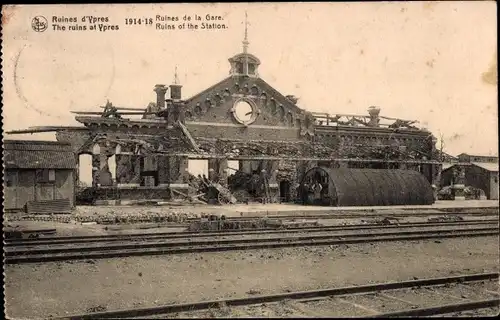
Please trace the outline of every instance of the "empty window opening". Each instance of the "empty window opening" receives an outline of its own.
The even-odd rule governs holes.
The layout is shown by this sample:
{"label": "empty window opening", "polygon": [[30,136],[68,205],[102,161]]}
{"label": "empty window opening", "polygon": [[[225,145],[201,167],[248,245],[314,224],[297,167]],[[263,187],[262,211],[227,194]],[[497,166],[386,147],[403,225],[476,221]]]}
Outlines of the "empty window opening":
{"label": "empty window opening", "polygon": [[228,176],[234,174],[240,170],[240,164],[238,160],[228,160]]}
{"label": "empty window opening", "polygon": [[14,187],[17,185],[18,175],[18,171],[8,170],[4,172],[6,173],[5,174],[4,179],[5,183],[4,183],[6,187]]}
{"label": "empty window opening", "polygon": [[100,149],[101,149],[98,143],[94,144],[94,145],[92,149],[92,153],[94,154],[98,154],[100,153]]}
{"label": "empty window opening", "polygon": [[51,183],[55,182],[56,178],[55,177],[55,170],[53,169],[37,169],[36,172],[36,182],[41,183]]}
{"label": "empty window opening", "polygon": [[116,182],[116,156],[114,155],[110,156],[112,157],[108,157],[107,163],[108,161],[108,167],[111,174],[111,176],[113,180],[113,182]]}
{"label": "empty window opening", "polygon": [[78,171],[79,183],[84,185],[85,186],[91,186],[92,184],[92,156],[88,154],[81,154],[79,156]]}
{"label": "empty window opening", "polygon": [[189,161],[188,159],[188,172],[192,175],[196,176],[197,177],[199,175],[208,177],[208,160],[204,159],[199,160],[199,159],[194,160],[190,159]]}
{"label": "empty window opening", "polygon": [[141,180],[140,185],[147,187],[154,187],[159,185],[158,168],[157,158],[148,156],[146,157],[140,157],[140,163],[141,173],[140,171]]}

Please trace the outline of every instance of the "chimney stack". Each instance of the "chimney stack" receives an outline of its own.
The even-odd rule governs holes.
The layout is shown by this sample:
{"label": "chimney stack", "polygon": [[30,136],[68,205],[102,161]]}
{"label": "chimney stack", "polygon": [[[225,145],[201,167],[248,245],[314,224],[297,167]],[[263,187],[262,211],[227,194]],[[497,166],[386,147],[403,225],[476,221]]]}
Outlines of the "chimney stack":
{"label": "chimney stack", "polygon": [[168,87],[170,87],[170,91],[171,99],[174,100],[181,100],[182,97],[181,92],[182,85],[178,84],[172,84]]}
{"label": "chimney stack", "polygon": [[157,106],[158,110],[162,110],[165,109],[165,96],[168,89],[165,85],[160,84],[156,84],[154,90],[157,95]]}
{"label": "chimney stack", "polygon": [[182,85],[179,84],[180,81],[179,80],[177,70],[177,65],[175,68],[174,79],[173,84],[172,84],[168,87],[170,87],[171,94],[170,92],[171,98],[172,100],[176,101],[181,100],[182,96],[181,95],[181,91]]}
{"label": "chimney stack", "polygon": [[368,112],[370,116],[369,126],[374,127],[378,127],[379,125],[380,119],[379,117],[380,109],[379,107],[371,106],[370,108],[369,106]]}

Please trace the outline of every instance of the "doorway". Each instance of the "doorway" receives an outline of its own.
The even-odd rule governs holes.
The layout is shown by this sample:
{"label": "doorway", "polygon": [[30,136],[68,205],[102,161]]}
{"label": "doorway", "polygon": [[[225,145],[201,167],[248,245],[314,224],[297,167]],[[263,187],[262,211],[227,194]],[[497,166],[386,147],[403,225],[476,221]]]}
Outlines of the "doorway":
{"label": "doorway", "polygon": [[141,179],[140,186],[151,187],[152,187],[158,186],[158,172],[156,171],[144,171],[140,173]]}
{"label": "doorway", "polygon": [[282,180],[281,182],[280,180],[280,198],[281,202],[290,202],[291,200],[291,192],[290,194],[291,185],[290,181],[286,180]]}

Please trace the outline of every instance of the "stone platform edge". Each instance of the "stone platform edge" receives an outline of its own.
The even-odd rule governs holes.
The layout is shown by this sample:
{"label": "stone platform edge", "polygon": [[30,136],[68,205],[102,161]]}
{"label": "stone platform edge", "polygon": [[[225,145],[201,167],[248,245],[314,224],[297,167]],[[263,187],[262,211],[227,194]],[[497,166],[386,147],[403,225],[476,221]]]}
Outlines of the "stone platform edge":
{"label": "stone platform edge", "polygon": [[247,211],[235,211],[242,216],[250,217],[255,216],[293,216],[291,215],[311,216],[329,214],[340,214],[363,213],[382,214],[386,213],[391,214],[397,214],[389,211],[401,211],[409,213],[416,212],[424,212],[440,214],[451,213],[469,213],[469,211],[490,210],[499,210],[499,206],[488,206],[484,207],[419,207],[404,208],[398,207],[374,208],[354,208],[344,207],[335,209],[313,210],[269,210]]}

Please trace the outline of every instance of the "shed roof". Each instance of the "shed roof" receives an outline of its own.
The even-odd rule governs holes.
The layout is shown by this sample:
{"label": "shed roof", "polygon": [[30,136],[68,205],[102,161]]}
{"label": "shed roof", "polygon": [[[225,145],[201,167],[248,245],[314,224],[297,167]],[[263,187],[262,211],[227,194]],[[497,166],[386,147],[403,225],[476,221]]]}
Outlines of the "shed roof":
{"label": "shed roof", "polygon": [[445,166],[445,164],[443,164],[442,172],[447,171],[456,166],[469,166],[473,165],[481,168],[488,171],[493,172],[498,172],[499,170],[499,163],[497,162],[470,162],[460,162],[462,163],[457,163],[453,164],[450,166]]}
{"label": "shed roof", "polygon": [[498,155],[494,155],[490,154],[487,155],[483,154],[474,154],[462,153],[458,155],[456,156],[458,157],[463,156],[476,157],[489,158],[496,157],[497,159]]}
{"label": "shed roof", "polygon": [[72,169],[76,168],[76,163],[74,154],[72,149],[71,144],[52,141],[11,140],[4,140],[4,151],[3,160],[6,168],[40,169]]}
{"label": "shed roof", "polygon": [[454,163],[443,163],[442,166],[442,170],[445,170],[450,168],[454,166],[456,164]]}
{"label": "shed roof", "polygon": [[4,150],[22,150],[37,151],[41,150],[50,151],[73,151],[70,143],[54,141],[29,140],[4,140],[3,143]]}
{"label": "shed roof", "polygon": [[498,162],[494,163],[478,162],[472,162],[472,164],[479,167],[484,169],[488,171],[494,172],[498,172],[499,170],[499,164]]}

